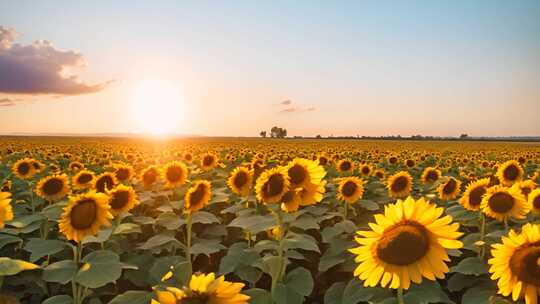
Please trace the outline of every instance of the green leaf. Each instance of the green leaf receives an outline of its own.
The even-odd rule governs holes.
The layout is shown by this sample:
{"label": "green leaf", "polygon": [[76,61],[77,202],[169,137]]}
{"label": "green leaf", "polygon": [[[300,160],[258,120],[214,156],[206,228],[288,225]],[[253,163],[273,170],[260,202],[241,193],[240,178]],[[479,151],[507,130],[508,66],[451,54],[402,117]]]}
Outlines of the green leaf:
{"label": "green leaf", "polygon": [[363,286],[363,282],[355,278],[352,278],[345,287],[343,291],[343,304],[356,304],[364,301],[368,301],[380,293],[385,291],[380,288],[367,288]]}
{"label": "green leaf", "polygon": [[198,211],[192,214],[192,222],[195,223],[209,224],[216,223],[220,223],[220,220],[213,214],[209,212],[203,211]]}
{"label": "green leaf", "polygon": [[447,287],[449,291],[454,292],[463,290],[463,289],[474,285],[479,283],[480,281],[478,277],[474,276],[465,275],[460,273],[455,273],[455,274],[451,276],[449,280],[448,279]]}
{"label": "green leaf", "polygon": [[47,240],[36,238],[30,238],[26,244],[24,248],[27,251],[31,253],[30,258],[30,262],[34,262],[42,257],[55,254],[61,251],[66,247],[66,243],[64,241],[56,240]]}
{"label": "green leaf", "polygon": [[38,213],[35,213],[35,214],[18,217],[11,221],[7,222],[7,224],[12,226],[16,228],[24,228],[35,222],[40,221],[44,219],[44,216]]}
{"label": "green leaf", "polygon": [[122,271],[123,265],[120,261],[119,256],[114,252],[106,250],[99,250],[91,253],[84,257],[82,261],[84,263],[78,271],[75,278],[78,283],[89,288],[97,288],[105,285],[108,283],[114,282],[120,278]]}
{"label": "green leaf", "polygon": [[309,215],[302,215],[292,222],[291,225],[293,227],[299,228],[303,230],[316,229],[317,231],[320,227],[316,220],[313,216]]}
{"label": "green leaf", "polygon": [[128,291],[115,297],[108,303],[110,304],[146,304],[150,302],[151,298],[151,293],[144,291]]}
{"label": "green leaf", "polygon": [[41,303],[43,304],[72,304],[73,302],[73,300],[71,296],[67,295],[58,295],[48,298]]}
{"label": "green leaf", "polygon": [[301,249],[311,251],[320,252],[317,242],[314,238],[307,234],[303,234],[289,233],[283,241],[284,246],[285,250],[294,249]]}
{"label": "green leaf", "polygon": [[63,284],[66,284],[72,280],[77,272],[77,267],[76,263],[72,260],[64,260],[51,264],[44,268],[43,275],[43,280],[47,282],[51,282]]}
{"label": "green leaf", "polygon": [[17,274],[22,271],[27,270],[39,269],[39,266],[22,260],[12,259],[8,257],[0,257],[0,277],[5,276],[9,276]]}
{"label": "green leaf", "polygon": [[151,249],[162,246],[172,243],[178,246],[181,246],[181,243],[173,236],[166,234],[162,233],[162,234],[155,235],[150,238],[142,245],[138,248],[145,250]]}
{"label": "green leaf", "polygon": [[374,211],[379,210],[379,204],[376,203],[376,202],[369,200],[360,200],[358,203],[359,205],[367,210]]}
{"label": "green leaf", "polygon": [[140,233],[142,232],[140,226],[136,224],[132,223],[123,223],[121,224],[115,228],[113,234],[116,235],[126,234],[135,233]]}
{"label": "green leaf", "polygon": [[63,209],[66,205],[66,202],[60,202],[48,206],[43,209],[42,213],[48,220],[53,221],[58,221],[61,217],[62,212],[63,214]]}
{"label": "green leaf", "polygon": [[463,304],[490,304],[490,298],[495,295],[496,292],[494,286],[485,284],[473,287],[469,289],[463,294],[461,302]]}
{"label": "green leaf", "polygon": [[332,285],[326,292],[324,296],[324,304],[342,304],[343,302],[343,292],[346,286],[346,282],[337,282]]}
{"label": "green leaf", "polygon": [[302,267],[298,267],[293,270],[287,274],[284,280],[286,286],[292,288],[296,292],[302,295],[306,296],[310,295],[313,289],[314,285],[313,279],[311,273],[306,269]]}
{"label": "green leaf", "polygon": [[301,295],[291,288],[281,283],[277,283],[276,286],[274,293],[272,294],[272,298],[273,298],[276,304],[302,304],[304,301],[304,296]]}
{"label": "green leaf", "polygon": [[470,257],[464,259],[458,263],[459,264],[450,268],[450,272],[454,272],[461,273],[467,275],[474,275],[478,276],[483,274],[487,274],[488,272],[486,264],[477,257]]}
{"label": "green leaf", "polygon": [[20,238],[12,235],[6,234],[0,234],[0,249],[2,249],[4,247],[9,244],[22,242],[23,240]]}
{"label": "green leaf", "polygon": [[264,216],[258,215],[250,215],[246,216],[240,216],[235,218],[228,226],[233,227],[238,227],[248,231],[252,233],[252,234],[256,234],[260,232],[266,231],[277,226],[276,219],[272,216],[268,215]]}
{"label": "green leaf", "polygon": [[106,227],[98,232],[97,236],[89,236],[85,237],[82,241],[83,244],[94,243],[103,243],[109,239],[112,234],[112,227]]}
{"label": "green leaf", "polygon": [[277,256],[268,256],[264,258],[263,259],[263,264],[262,262],[263,267],[263,271],[268,274],[275,280],[277,279],[279,275],[284,270],[286,266],[285,259],[281,257]]}
{"label": "green leaf", "polygon": [[256,288],[252,288],[244,291],[241,292],[246,295],[250,296],[249,304],[272,304],[272,299],[271,294],[267,291],[263,289]]}
{"label": "green leaf", "polygon": [[159,216],[156,220],[156,224],[166,228],[167,229],[172,230],[176,230],[186,223],[186,222],[182,217],[177,214],[173,212],[166,212],[168,213],[163,213],[159,215]]}
{"label": "green leaf", "polygon": [[149,281],[150,285],[156,285],[161,283],[161,279],[167,272],[171,270],[171,266],[177,265],[187,260],[181,256],[169,256],[167,257],[162,257],[157,259],[149,270]]}
{"label": "green leaf", "polygon": [[260,258],[258,254],[254,251],[252,249],[248,249],[247,244],[243,242],[239,242],[230,246],[228,250],[226,255],[221,259],[219,269],[219,274],[228,274],[235,271],[239,267],[243,265],[251,265]]}
{"label": "green leaf", "polygon": [[196,256],[200,254],[204,254],[207,256],[209,256],[214,253],[218,252],[227,248],[221,244],[220,245],[220,240],[216,239],[197,239],[191,248],[191,255],[192,253],[195,257]]}
{"label": "green leaf", "polygon": [[427,280],[423,280],[422,284],[416,285],[417,284],[412,285],[410,289],[405,293],[404,298],[406,304],[418,304],[441,303],[455,303],[448,298],[448,297],[437,282]]}

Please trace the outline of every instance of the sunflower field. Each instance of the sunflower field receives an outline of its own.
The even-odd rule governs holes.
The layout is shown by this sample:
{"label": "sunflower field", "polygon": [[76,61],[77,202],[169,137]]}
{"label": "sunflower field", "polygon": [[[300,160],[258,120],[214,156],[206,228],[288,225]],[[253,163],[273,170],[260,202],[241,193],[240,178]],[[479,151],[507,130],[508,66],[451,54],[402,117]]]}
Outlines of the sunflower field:
{"label": "sunflower field", "polygon": [[220,139],[204,138],[155,141],[141,139],[6,137],[0,139],[0,303],[91,304],[255,303],[259,304],[452,303],[478,304],[491,303],[536,303],[540,290],[540,144],[529,143],[259,139]]}

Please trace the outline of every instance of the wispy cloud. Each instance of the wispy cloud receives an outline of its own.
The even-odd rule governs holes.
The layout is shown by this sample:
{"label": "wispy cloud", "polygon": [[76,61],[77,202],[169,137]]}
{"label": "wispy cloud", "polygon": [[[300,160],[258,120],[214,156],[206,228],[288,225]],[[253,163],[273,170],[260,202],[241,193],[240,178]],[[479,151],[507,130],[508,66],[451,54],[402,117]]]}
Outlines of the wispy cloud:
{"label": "wispy cloud", "polygon": [[311,112],[316,110],[316,108],[314,107],[300,107],[292,104],[294,103],[290,100],[285,100],[279,103],[279,105],[283,107],[279,112],[280,113],[294,113]]}
{"label": "wispy cloud", "polygon": [[0,98],[0,107],[5,107],[12,106],[16,105],[16,102],[21,101],[20,99],[2,98]]}
{"label": "wispy cloud", "polygon": [[89,84],[81,80],[75,75],[67,75],[67,68],[86,66],[86,62],[81,54],[74,51],[65,51],[57,49],[48,40],[39,40],[29,45],[14,44],[17,34],[14,29],[0,26],[0,92],[12,94],[46,94],[75,95],[93,93],[103,90],[110,82],[104,82],[96,84]]}
{"label": "wispy cloud", "polygon": [[292,101],[290,100],[285,100],[280,103],[282,105],[291,105],[292,103]]}

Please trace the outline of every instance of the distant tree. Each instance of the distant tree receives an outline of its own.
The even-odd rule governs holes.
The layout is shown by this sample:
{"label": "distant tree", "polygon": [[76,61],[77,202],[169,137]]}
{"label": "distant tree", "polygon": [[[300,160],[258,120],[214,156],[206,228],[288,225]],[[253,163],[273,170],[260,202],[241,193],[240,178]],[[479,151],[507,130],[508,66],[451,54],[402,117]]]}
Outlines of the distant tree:
{"label": "distant tree", "polygon": [[266,138],[267,134],[267,132],[266,131],[262,131],[258,134],[263,138]]}
{"label": "distant tree", "polygon": [[316,136],[317,139],[321,139],[323,137],[319,134],[317,135]]}
{"label": "distant tree", "polygon": [[468,134],[461,134],[460,137],[460,139],[467,139],[469,137]]}
{"label": "distant tree", "polygon": [[287,130],[283,128],[275,126],[271,128],[270,136],[273,138],[285,138],[287,135]]}

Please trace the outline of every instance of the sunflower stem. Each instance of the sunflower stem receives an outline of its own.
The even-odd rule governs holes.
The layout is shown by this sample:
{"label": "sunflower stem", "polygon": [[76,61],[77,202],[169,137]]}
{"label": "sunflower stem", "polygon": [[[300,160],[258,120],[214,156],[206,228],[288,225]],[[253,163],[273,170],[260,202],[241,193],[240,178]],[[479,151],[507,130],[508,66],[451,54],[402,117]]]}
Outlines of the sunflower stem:
{"label": "sunflower stem", "polygon": [[[80,242],[74,247],[73,252],[73,259],[75,263],[77,268],[79,268],[80,260],[81,262],[82,248],[82,242]],[[73,280],[71,281],[72,287],[72,292],[73,300],[74,304],[80,304],[79,296],[80,292],[79,290],[81,286],[80,286]]]}
{"label": "sunflower stem", "polygon": [[193,273],[193,268],[191,254],[191,248],[192,228],[192,215],[190,211],[187,211],[186,216],[187,227],[186,234],[186,258],[189,262],[189,267],[190,273]]}
{"label": "sunflower stem", "polygon": [[402,287],[399,287],[397,291],[397,298],[398,304],[405,304],[404,299],[404,292]]}
{"label": "sunflower stem", "polygon": [[344,204],[343,215],[344,221],[347,220],[348,216],[348,204],[346,201]]}
{"label": "sunflower stem", "polygon": [[273,295],[274,292],[278,282],[280,282],[283,275],[283,271],[284,265],[283,260],[284,252],[284,241],[283,243],[285,233],[285,229],[283,221],[282,212],[279,208],[275,213],[277,218],[279,230],[279,234],[278,236],[279,240],[279,244],[277,252],[278,253],[279,261],[279,265],[278,272],[276,278],[272,278],[271,291]]}
{"label": "sunflower stem", "polygon": [[484,243],[486,231],[486,219],[484,214],[482,213],[484,212],[480,212],[480,240],[482,243],[479,252],[479,258],[483,260],[485,255],[485,245]]}

